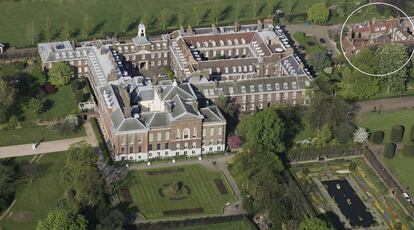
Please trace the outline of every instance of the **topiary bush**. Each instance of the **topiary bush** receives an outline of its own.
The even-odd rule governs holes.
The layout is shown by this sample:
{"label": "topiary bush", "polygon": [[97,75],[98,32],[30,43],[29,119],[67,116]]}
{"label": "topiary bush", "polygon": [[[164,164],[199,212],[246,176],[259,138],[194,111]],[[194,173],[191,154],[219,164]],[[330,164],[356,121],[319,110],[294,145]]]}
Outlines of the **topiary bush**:
{"label": "topiary bush", "polygon": [[403,140],[404,132],[404,126],[400,125],[396,125],[392,127],[391,134],[391,141],[394,142],[401,142]]}
{"label": "topiary bush", "polygon": [[410,137],[410,139],[413,143],[414,141],[414,125],[411,126]]}
{"label": "topiary bush", "polygon": [[382,131],[375,131],[371,133],[371,138],[370,138],[372,143],[377,144],[381,144],[383,141],[384,136],[384,132]]}
{"label": "topiary bush", "polygon": [[396,145],[393,143],[389,143],[385,145],[384,152],[384,156],[387,158],[392,159],[394,157],[396,149]]}
{"label": "topiary bush", "polygon": [[403,152],[404,156],[409,157],[414,157],[414,144],[408,144],[404,145],[404,147]]}

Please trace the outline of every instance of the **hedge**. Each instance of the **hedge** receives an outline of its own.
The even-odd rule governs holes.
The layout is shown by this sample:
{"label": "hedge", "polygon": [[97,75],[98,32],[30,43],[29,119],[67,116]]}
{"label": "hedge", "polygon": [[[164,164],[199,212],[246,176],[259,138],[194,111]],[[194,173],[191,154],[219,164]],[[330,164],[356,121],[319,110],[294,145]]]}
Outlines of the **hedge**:
{"label": "hedge", "polygon": [[381,144],[383,141],[384,136],[384,132],[382,131],[374,131],[373,133],[372,131],[371,138],[371,142],[375,144]]}
{"label": "hedge", "polygon": [[393,143],[389,143],[385,145],[384,151],[384,155],[385,157],[390,159],[394,157],[396,149],[396,145]]}
{"label": "hedge", "polygon": [[353,145],[331,145],[333,146],[318,147],[314,146],[304,147],[292,148],[288,153],[288,159],[292,162],[315,160],[319,157],[322,156],[329,158],[349,156],[361,155],[363,154],[362,150],[359,146]]}
{"label": "hedge", "polygon": [[112,165],[113,162],[110,151],[108,149],[104,139],[100,128],[98,122],[96,118],[93,118],[93,121],[91,121],[92,127],[94,131],[95,135],[97,139],[100,150],[103,156],[105,161],[108,165]]}
{"label": "hedge", "polygon": [[403,140],[404,132],[404,126],[400,125],[396,125],[392,127],[391,134],[391,138],[390,138],[392,142],[401,142]]}
{"label": "hedge", "polygon": [[404,156],[409,157],[414,157],[414,144],[408,144],[404,145],[404,147],[403,152]]}
{"label": "hedge", "polygon": [[411,126],[410,136],[410,140],[414,142],[414,125]]}

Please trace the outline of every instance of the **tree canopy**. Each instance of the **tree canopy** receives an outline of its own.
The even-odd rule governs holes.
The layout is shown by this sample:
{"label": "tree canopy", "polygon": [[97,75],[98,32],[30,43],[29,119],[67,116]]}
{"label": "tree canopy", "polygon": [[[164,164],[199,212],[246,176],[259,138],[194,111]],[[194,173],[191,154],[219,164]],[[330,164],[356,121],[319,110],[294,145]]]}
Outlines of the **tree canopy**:
{"label": "tree canopy", "polygon": [[104,197],[103,185],[97,164],[97,156],[95,155],[91,146],[85,143],[81,143],[70,147],[67,152],[66,164],[64,170],[64,174],[67,179],[72,183],[72,188],[75,193],[75,198],[81,205],[86,206],[94,206],[98,204]]}
{"label": "tree canopy", "polygon": [[309,65],[312,66],[315,72],[320,72],[325,68],[331,66],[331,61],[328,56],[326,52],[326,50],[318,50],[310,54],[308,62]]}
{"label": "tree canopy", "polygon": [[243,138],[247,147],[252,147],[258,151],[261,151],[273,153],[281,153],[285,150],[284,137],[285,130],[284,125],[282,121],[276,112],[271,108],[267,108],[259,112],[253,114],[241,120],[240,124],[239,122],[238,132]]}
{"label": "tree canopy", "polygon": [[311,217],[313,218],[307,218],[302,221],[299,226],[299,230],[330,230],[332,229],[328,224],[327,222],[316,217]]}
{"label": "tree canopy", "polygon": [[308,13],[308,20],[315,23],[324,23],[328,21],[330,13],[328,8],[326,7],[325,3],[315,3],[309,8]]}
{"label": "tree canopy", "polygon": [[62,62],[57,62],[53,64],[48,74],[50,83],[56,86],[61,86],[65,85],[69,83],[71,79],[73,71],[69,64],[66,62],[60,61]]}
{"label": "tree canopy", "polygon": [[38,224],[36,229],[39,230],[50,230],[54,229],[67,230],[86,230],[87,228],[87,221],[83,215],[75,214],[66,209],[56,209],[56,210],[49,212],[48,216],[43,220],[40,220]]}

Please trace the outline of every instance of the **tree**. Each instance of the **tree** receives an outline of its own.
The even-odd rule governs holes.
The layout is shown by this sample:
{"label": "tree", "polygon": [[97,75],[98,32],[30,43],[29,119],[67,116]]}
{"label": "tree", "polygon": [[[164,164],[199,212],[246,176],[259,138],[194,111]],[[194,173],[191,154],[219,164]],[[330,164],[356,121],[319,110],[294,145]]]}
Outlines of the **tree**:
{"label": "tree", "polygon": [[15,101],[16,91],[14,87],[7,81],[2,78],[0,78],[0,99],[1,97],[0,104],[0,111],[6,111],[13,105]]}
{"label": "tree", "polygon": [[34,117],[35,117],[41,113],[42,113],[43,109],[43,104],[40,99],[34,98],[30,98],[28,102],[24,104],[24,105],[23,109]]}
{"label": "tree", "polygon": [[9,205],[13,198],[13,194],[14,190],[13,186],[13,182],[16,176],[16,172],[14,170],[12,166],[4,164],[1,160],[0,162],[0,212],[1,212],[6,209]]}
{"label": "tree", "polygon": [[315,72],[320,72],[325,68],[331,66],[331,61],[326,52],[326,50],[318,50],[310,54],[308,62],[310,66],[312,66]]}
{"label": "tree", "polygon": [[31,23],[27,25],[26,33],[27,39],[28,40],[29,40],[32,45],[34,45],[36,41],[35,29],[34,24],[32,21]]}
{"label": "tree", "polygon": [[159,21],[161,25],[163,30],[165,30],[168,24],[168,10],[165,8],[161,10],[159,18]]}
{"label": "tree", "polygon": [[32,183],[35,178],[39,175],[39,172],[37,164],[27,164],[22,167],[22,170],[26,177],[28,177],[30,179],[30,183]]}
{"label": "tree", "polygon": [[238,127],[238,133],[244,138],[246,147],[251,147],[257,151],[261,151],[273,153],[282,153],[285,149],[284,136],[285,132],[285,128],[283,123],[277,113],[270,108],[267,108],[262,111],[253,114],[246,118],[241,120]]}
{"label": "tree", "polygon": [[241,12],[240,5],[240,1],[238,0],[235,2],[234,11],[233,9],[234,15],[235,22],[236,21],[238,21],[240,17]]}
{"label": "tree", "polygon": [[72,184],[72,188],[75,193],[74,199],[82,206],[94,206],[98,205],[100,201],[104,200],[103,182],[100,175],[99,169],[97,165],[97,156],[95,155],[91,146],[83,142],[79,144],[73,145],[68,149],[64,171],[64,178]]}
{"label": "tree", "polygon": [[49,76],[49,82],[54,85],[57,86],[61,86],[65,85],[69,83],[72,77],[73,70],[67,62],[60,61],[53,64],[48,74]]}
{"label": "tree", "polygon": [[363,74],[356,70],[352,70],[346,66],[342,72],[343,79],[339,84],[339,90],[340,88],[339,94],[345,98],[350,99],[365,99],[377,95],[380,91],[380,83],[378,78],[366,75]]}
{"label": "tree", "polygon": [[211,9],[210,15],[211,19],[211,23],[217,25],[219,22],[222,12],[222,7],[220,2],[221,1],[215,0]]}
{"label": "tree", "polygon": [[54,229],[69,230],[86,230],[88,225],[87,221],[84,216],[79,214],[75,214],[66,209],[57,209],[48,213],[48,215],[45,220],[40,220],[38,224],[36,229],[39,230],[50,230]]}
{"label": "tree", "polygon": [[72,27],[69,23],[70,22],[65,22],[65,24],[64,24],[62,29],[60,33],[60,37],[63,39],[68,40],[71,38],[74,31]]}
{"label": "tree", "polygon": [[252,0],[251,6],[252,18],[256,19],[258,15],[258,8],[257,1],[255,0],[253,2]]}
{"label": "tree", "polygon": [[364,143],[368,140],[369,134],[365,128],[362,128],[360,127],[355,131],[354,136],[354,141],[357,143]]}
{"label": "tree", "polygon": [[89,17],[87,16],[86,15],[83,19],[82,24],[80,31],[81,37],[86,40],[89,35],[91,31],[91,21]]}
{"label": "tree", "polygon": [[129,19],[130,21],[129,17],[125,14],[123,14],[121,18],[120,25],[120,31],[124,34],[128,31],[129,25]]}
{"label": "tree", "polygon": [[219,97],[214,100],[215,104],[219,107],[225,118],[227,122],[227,129],[230,133],[234,132],[236,126],[238,122],[238,110],[236,105],[232,100],[231,98],[220,95]]}
{"label": "tree", "polygon": [[279,1],[276,1],[276,2],[273,0],[268,0],[267,3],[267,8],[268,12],[267,13],[269,18],[273,18],[273,15],[275,7],[277,7],[277,5]]}
{"label": "tree", "polygon": [[202,22],[202,17],[203,17],[202,13],[202,9],[199,5],[195,5],[193,8],[192,15],[192,23],[197,26]]}
{"label": "tree", "polygon": [[[375,55],[378,64],[377,69],[377,74],[387,74],[392,72],[396,70],[405,64],[409,57],[408,55],[407,48],[402,44],[392,43],[383,45],[375,51]],[[406,66],[399,71],[393,74],[379,78],[381,79],[383,88],[388,92],[393,91],[401,92],[406,90],[406,85],[408,78],[408,70]]]}
{"label": "tree", "polygon": [[178,26],[181,27],[184,25],[184,15],[183,10],[180,6],[177,16],[178,22]]}
{"label": "tree", "polygon": [[52,39],[51,22],[49,17],[47,17],[46,20],[45,25],[44,23],[43,34],[44,38],[48,41],[50,41]]}
{"label": "tree", "polygon": [[334,137],[333,134],[333,130],[331,124],[327,123],[326,124],[325,123],[319,131],[318,129],[318,144],[322,146],[324,146],[330,142]]}
{"label": "tree", "polygon": [[308,13],[308,20],[315,23],[319,24],[320,23],[324,23],[328,21],[330,13],[329,10],[324,3],[315,3],[309,8]]}
{"label": "tree", "polygon": [[299,229],[302,230],[328,230],[332,229],[328,224],[327,222],[316,217],[311,217],[313,218],[307,218],[302,221],[299,226]]}
{"label": "tree", "polygon": [[310,104],[307,111],[306,115],[306,119],[311,127],[319,129],[325,124],[327,123],[331,124],[334,131],[338,128],[341,123],[348,122],[350,121],[350,117],[348,115],[349,110],[350,112],[350,107],[347,103],[336,96],[332,96],[322,92],[315,92],[312,96],[310,100]]}

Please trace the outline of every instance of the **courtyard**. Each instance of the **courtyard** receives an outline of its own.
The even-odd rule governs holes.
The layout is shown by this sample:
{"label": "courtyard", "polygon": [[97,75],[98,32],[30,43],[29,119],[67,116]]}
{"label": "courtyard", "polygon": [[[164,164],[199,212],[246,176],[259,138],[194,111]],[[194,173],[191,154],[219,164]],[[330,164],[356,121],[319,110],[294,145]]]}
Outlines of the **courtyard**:
{"label": "courtyard", "polygon": [[219,171],[211,171],[199,165],[182,166],[145,170],[134,170],[130,171],[126,179],[122,183],[117,186],[117,193],[121,200],[128,203],[131,211],[136,211],[147,219],[175,218],[182,216],[193,216],[222,215],[225,205],[237,200],[232,190],[223,173]]}

